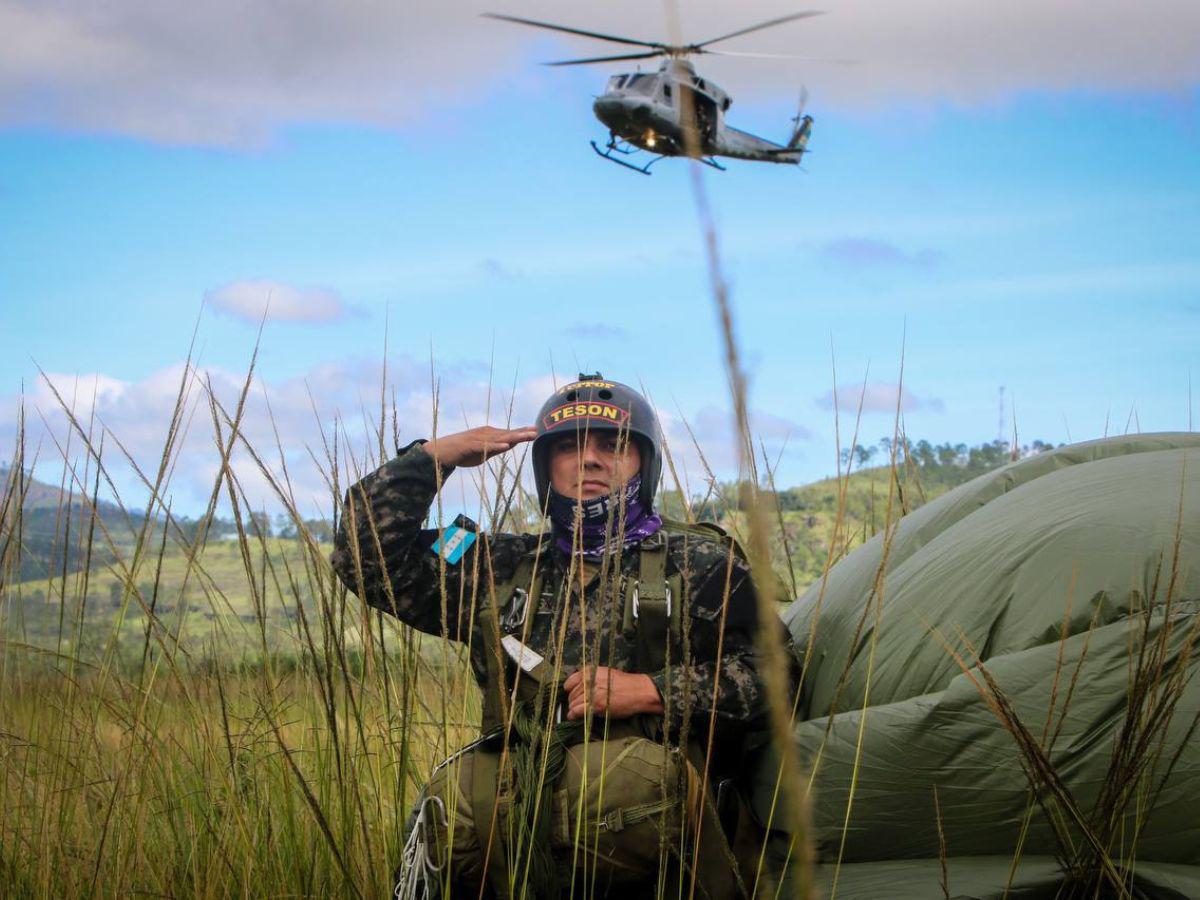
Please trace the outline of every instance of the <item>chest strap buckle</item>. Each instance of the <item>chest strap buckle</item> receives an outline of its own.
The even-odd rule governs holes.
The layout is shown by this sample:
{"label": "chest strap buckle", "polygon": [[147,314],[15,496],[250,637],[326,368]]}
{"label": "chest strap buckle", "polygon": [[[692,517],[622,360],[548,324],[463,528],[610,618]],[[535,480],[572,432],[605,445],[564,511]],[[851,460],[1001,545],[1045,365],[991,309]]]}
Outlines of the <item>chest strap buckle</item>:
{"label": "chest strap buckle", "polygon": [[[640,602],[640,596],[639,585],[635,584],[633,588],[631,603],[632,615],[634,619],[638,618]],[[664,585],[664,594],[666,615],[669,619],[672,609],[672,592],[669,585]]]}

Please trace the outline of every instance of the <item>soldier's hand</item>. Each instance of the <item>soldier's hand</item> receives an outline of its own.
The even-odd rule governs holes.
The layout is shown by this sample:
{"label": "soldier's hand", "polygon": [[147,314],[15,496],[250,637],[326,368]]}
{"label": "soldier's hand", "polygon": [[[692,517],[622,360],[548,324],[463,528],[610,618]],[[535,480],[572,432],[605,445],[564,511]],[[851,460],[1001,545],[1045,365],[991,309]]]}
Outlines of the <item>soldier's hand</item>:
{"label": "soldier's hand", "polygon": [[533,426],[508,429],[486,426],[481,426],[457,433],[443,436],[421,445],[423,450],[434,458],[441,466],[478,466],[491,457],[507,451],[521,443],[533,440],[538,434]]}
{"label": "soldier's hand", "polygon": [[615,719],[627,718],[639,713],[661,714],[663,710],[662,697],[650,676],[638,673],[630,673],[611,667],[583,666],[565,680],[563,689],[567,692],[568,720],[582,719],[589,707],[594,714],[605,714]]}

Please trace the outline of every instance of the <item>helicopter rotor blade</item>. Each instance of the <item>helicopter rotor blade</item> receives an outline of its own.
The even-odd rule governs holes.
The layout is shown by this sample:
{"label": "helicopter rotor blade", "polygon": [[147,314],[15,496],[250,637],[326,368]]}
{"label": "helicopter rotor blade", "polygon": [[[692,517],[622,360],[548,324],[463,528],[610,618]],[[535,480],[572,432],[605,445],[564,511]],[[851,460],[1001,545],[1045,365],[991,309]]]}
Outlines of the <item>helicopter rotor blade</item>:
{"label": "helicopter rotor blade", "polygon": [[503,21],[556,31],[611,42],[629,45],[648,47],[665,50],[669,46],[658,42],[652,42],[605,34],[521,17],[498,13],[484,12],[481,16]]}
{"label": "helicopter rotor blade", "polygon": [[800,125],[805,113],[809,98],[809,93],[806,85],[802,85],[799,98],[799,102],[797,112],[792,121],[798,128]]}
{"label": "helicopter rotor blade", "polygon": [[844,58],[813,57],[790,54],[712,50],[703,50],[704,55],[710,55],[745,58],[784,59],[852,65],[858,64],[859,60]]}
{"label": "helicopter rotor blade", "polygon": [[808,18],[824,14],[824,11],[804,11],[770,20],[729,33],[701,42],[688,45],[687,50],[696,52],[709,45],[735,37],[800,19]]}
{"label": "helicopter rotor blade", "polygon": [[556,67],[610,62],[653,58],[665,55],[665,51],[656,50],[651,52],[631,54],[624,54],[609,56],[543,62],[542,65]]}

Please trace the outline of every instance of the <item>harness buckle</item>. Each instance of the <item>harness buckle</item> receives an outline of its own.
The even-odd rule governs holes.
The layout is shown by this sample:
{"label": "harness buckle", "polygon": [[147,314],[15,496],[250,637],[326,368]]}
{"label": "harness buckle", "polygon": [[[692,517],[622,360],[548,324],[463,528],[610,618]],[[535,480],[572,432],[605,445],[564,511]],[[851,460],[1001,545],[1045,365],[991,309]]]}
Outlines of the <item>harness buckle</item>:
{"label": "harness buckle", "polygon": [[[639,590],[638,585],[634,585],[631,604],[632,615],[634,619],[638,618],[639,610]],[[666,605],[666,613],[669,618],[672,610],[672,592],[669,585],[665,585],[664,589]]]}
{"label": "harness buckle", "polygon": [[601,818],[597,826],[598,830],[602,831],[617,832],[622,831],[625,827],[626,823],[624,822],[623,809],[619,808],[611,811]]}
{"label": "harness buckle", "polygon": [[501,626],[504,631],[511,632],[516,630],[524,625],[527,617],[529,605],[528,600],[528,592],[520,587],[516,587],[501,617]]}

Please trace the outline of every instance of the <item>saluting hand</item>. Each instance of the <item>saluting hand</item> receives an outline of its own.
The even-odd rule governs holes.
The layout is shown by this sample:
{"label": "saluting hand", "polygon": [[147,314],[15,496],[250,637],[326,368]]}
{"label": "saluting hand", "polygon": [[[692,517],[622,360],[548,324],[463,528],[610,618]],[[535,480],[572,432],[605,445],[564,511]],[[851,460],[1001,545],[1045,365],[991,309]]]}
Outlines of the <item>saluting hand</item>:
{"label": "saluting hand", "polygon": [[639,713],[661,714],[664,708],[658,688],[648,675],[628,672],[609,667],[583,666],[565,680],[564,689],[567,693],[568,719],[575,720],[583,718],[588,707],[596,714],[606,714],[615,719],[624,719]]}
{"label": "saluting hand", "polygon": [[443,466],[478,466],[490,458],[511,449],[521,443],[533,440],[537,435],[536,428],[531,426],[508,429],[486,426],[481,426],[461,432],[439,437],[420,446]]}

